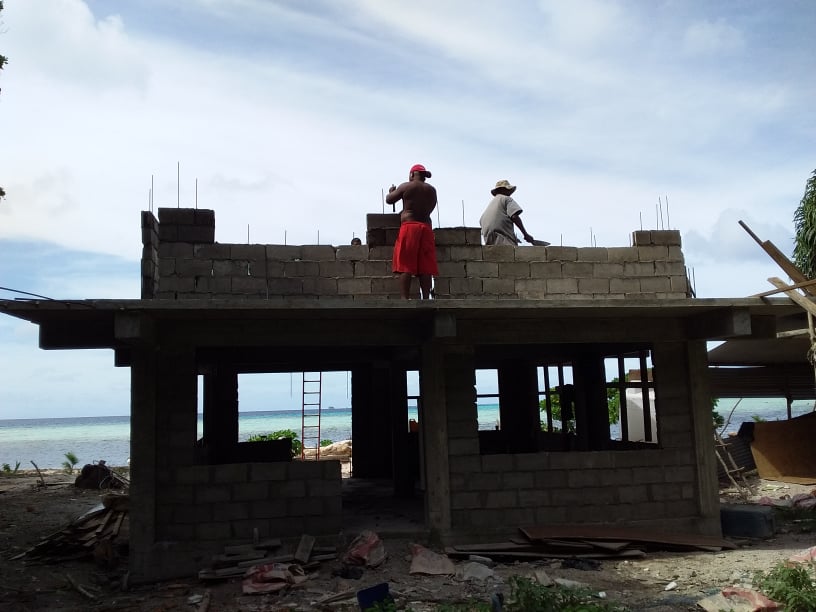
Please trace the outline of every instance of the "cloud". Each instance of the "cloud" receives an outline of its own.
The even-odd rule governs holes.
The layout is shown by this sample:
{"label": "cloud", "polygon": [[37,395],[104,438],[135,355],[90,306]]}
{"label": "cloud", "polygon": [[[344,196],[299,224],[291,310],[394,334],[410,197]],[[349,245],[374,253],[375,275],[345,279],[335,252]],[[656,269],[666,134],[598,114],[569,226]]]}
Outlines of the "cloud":
{"label": "cloud", "polygon": [[723,18],[713,22],[707,20],[695,22],[689,26],[683,34],[682,47],[685,54],[695,56],[703,56],[727,54],[738,52],[744,48],[745,42],[743,35],[739,29],[729,24]]}

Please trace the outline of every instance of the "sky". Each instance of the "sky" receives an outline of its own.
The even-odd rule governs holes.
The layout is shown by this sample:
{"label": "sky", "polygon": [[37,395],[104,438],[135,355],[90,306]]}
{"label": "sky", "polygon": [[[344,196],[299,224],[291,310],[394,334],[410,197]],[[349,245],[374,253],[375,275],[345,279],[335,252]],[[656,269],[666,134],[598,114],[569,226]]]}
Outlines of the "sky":
{"label": "sky", "polygon": [[[57,299],[139,298],[140,210],[169,206],[212,208],[216,217],[217,242],[344,244],[365,233],[365,214],[383,212],[383,192],[404,180],[414,162],[427,166],[440,198],[434,226],[475,226],[497,180],[515,183],[525,225],[535,238],[570,246],[627,246],[634,229],[678,229],[698,297],[745,297],[771,288],[766,278],[785,275],[737,223],[742,219],[759,237],[792,254],[794,212],[816,163],[816,36],[816,1],[623,0],[476,2],[469,0],[124,0],[7,0],[0,16],[0,52],[10,60],[0,75],[0,184],[8,194],[0,203],[0,299],[15,299],[33,293]],[[37,326],[0,315],[0,419],[129,414],[129,371],[114,367],[112,351],[42,351],[37,346]],[[345,374],[324,384],[324,405],[349,406]],[[287,387],[264,401],[295,409]]]}

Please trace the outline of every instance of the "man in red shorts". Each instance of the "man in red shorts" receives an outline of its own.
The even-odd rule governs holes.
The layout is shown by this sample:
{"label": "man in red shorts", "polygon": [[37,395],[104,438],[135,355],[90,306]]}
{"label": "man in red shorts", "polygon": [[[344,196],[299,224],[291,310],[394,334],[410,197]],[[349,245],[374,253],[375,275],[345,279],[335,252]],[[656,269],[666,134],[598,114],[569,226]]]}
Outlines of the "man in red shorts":
{"label": "man in red shorts", "polygon": [[394,204],[401,199],[404,205],[400,215],[401,223],[393,254],[393,272],[399,275],[400,294],[403,299],[410,299],[412,276],[418,276],[422,299],[430,299],[432,276],[438,275],[434,236],[431,226],[431,214],[437,204],[437,193],[434,187],[425,181],[432,176],[423,165],[417,164],[409,170],[409,180],[397,187],[392,184],[386,197],[386,203]]}

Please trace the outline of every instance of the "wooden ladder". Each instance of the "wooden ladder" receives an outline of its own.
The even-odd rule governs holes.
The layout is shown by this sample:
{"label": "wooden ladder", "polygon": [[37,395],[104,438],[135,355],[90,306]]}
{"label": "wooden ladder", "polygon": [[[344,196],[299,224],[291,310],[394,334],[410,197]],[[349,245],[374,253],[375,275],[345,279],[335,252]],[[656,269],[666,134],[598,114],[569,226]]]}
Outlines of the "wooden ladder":
{"label": "wooden ladder", "polygon": [[744,468],[738,467],[734,459],[720,435],[715,428],[715,452],[719,461],[730,481],[736,488],[740,496],[744,499],[747,499],[756,492],[747,481],[744,475]]}
{"label": "wooden ladder", "polygon": [[303,372],[302,385],[302,417],[301,440],[301,459],[319,459],[321,434],[322,376],[322,372]]}

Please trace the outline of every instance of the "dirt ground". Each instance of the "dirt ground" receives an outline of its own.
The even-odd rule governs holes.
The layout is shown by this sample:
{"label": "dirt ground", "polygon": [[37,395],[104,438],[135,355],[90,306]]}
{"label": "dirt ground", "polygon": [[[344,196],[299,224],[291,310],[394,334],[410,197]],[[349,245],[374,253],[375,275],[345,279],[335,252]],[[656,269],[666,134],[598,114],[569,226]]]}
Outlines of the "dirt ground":
{"label": "dirt ground", "polygon": [[[462,602],[472,598],[487,602],[494,592],[509,593],[508,578],[513,575],[532,576],[543,569],[549,577],[578,581],[633,610],[697,610],[696,602],[734,584],[749,584],[755,570],[767,571],[777,563],[816,544],[816,536],[802,528],[802,523],[777,521],[777,534],[766,540],[737,540],[738,548],[719,552],[649,552],[643,559],[602,561],[599,569],[564,568],[560,560],[499,563],[492,568],[496,576],[477,581],[455,576],[409,575],[411,541],[382,537],[388,556],[386,562],[375,569],[366,569],[360,579],[345,579],[332,574],[343,567],[339,561],[327,561],[301,585],[279,594],[242,595],[240,577],[217,582],[204,582],[195,577],[150,585],[128,586],[126,558],[117,567],[103,569],[89,559],[36,565],[15,557],[101,502],[100,491],[74,488],[73,477],[56,471],[46,472],[43,486],[36,474],[0,475],[0,611],[84,611],[127,610],[132,612],[294,610],[360,610],[353,592],[386,581],[399,604],[418,612],[434,610],[438,603]],[[775,499],[811,492],[815,487],[757,480],[754,501],[763,495]],[[329,594],[347,592],[348,598],[329,604],[314,603]],[[732,503],[741,501],[723,490],[723,500]],[[460,571],[467,562],[455,561]]]}

